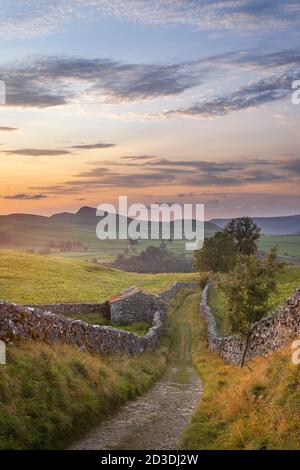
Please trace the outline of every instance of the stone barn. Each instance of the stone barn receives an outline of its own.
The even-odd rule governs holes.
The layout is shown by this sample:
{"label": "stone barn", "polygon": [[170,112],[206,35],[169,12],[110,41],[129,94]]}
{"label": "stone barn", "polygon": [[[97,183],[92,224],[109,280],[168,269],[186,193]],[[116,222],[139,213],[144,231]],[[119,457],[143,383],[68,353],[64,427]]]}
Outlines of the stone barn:
{"label": "stone barn", "polygon": [[112,297],[109,301],[111,312],[111,323],[114,324],[130,325],[141,322],[152,322],[156,311],[166,312],[166,307],[165,303],[155,296],[134,287],[125,290],[118,295]]}

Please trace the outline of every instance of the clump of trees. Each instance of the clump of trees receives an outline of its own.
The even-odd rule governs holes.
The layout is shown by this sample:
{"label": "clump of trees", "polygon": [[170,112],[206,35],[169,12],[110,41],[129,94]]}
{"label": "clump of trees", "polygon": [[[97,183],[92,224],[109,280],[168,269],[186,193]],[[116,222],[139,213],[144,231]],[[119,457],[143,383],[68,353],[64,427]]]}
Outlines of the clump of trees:
{"label": "clump of trees", "polygon": [[254,222],[250,217],[245,217],[241,218],[236,218],[227,224],[222,232],[216,232],[211,238],[206,238],[202,249],[195,252],[195,266],[198,271],[211,271],[215,273],[221,272],[226,273],[230,271],[234,266],[239,255],[251,255],[256,253],[258,248],[256,243],[260,236],[261,229]]}
{"label": "clump of trees", "polygon": [[231,235],[226,232],[216,232],[212,237],[206,238],[202,249],[195,252],[195,267],[197,271],[210,271],[214,273],[222,272],[225,273],[232,269],[236,261],[237,253],[237,248]]}
{"label": "clump of trees", "polygon": [[149,273],[174,272],[189,272],[193,271],[193,262],[192,258],[188,258],[183,255],[179,255],[168,250],[163,242],[160,247],[150,245],[138,255],[134,256],[126,256],[122,254],[118,256],[116,260],[113,264],[113,266],[123,270],[132,272]]}
{"label": "clump of trees", "polygon": [[245,339],[245,347],[241,359],[241,366],[244,365],[249,340],[253,324],[268,314],[270,294],[276,290],[276,274],[283,269],[283,264],[278,261],[276,248],[263,257],[259,256],[257,242],[260,236],[260,229],[249,216],[237,219],[233,219],[221,232],[215,233],[213,237],[206,239],[203,248],[195,252],[195,266],[198,271],[210,271],[227,299],[228,309],[226,321],[228,330],[233,334],[237,334]]}

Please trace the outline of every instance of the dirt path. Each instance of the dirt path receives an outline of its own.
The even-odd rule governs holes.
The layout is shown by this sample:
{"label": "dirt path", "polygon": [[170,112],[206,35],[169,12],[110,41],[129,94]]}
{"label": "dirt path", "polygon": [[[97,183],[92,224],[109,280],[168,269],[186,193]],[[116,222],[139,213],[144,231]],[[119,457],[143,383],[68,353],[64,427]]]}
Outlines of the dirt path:
{"label": "dirt path", "polygon": [[191,334],[189,325],[184,319],[184,310],[188,308],[189,298],[188,296],[179,309],[178,316],[178,336],[172,360],[164,376],[149,392],[133,401],[122,407],[118,413],[104,422],[81,440],[72,445],[70,449],[97,450],[136,450],[140,449],[149,450],[173,450],[177,448],[180,433],[190,420],[196,404],[202,394],[202,384],[192,364],[191,355]]}

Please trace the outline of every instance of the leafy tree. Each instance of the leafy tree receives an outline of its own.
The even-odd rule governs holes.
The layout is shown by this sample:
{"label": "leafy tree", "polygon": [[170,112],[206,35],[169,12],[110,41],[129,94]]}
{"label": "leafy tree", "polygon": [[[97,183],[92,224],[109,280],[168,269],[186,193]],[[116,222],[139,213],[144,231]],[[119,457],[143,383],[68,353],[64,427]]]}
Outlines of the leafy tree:
{"label": "leafy tree", "polygon": [[268,314],[269,310],[269,300],[270,294],[276,290],[276,274],[283,269],[283,263],[278,263],[276,249],[272,249],[265,259],[260,259],[253,255],[250,256],[240,255],[232,272],[220,282],[220,286],[225,294],[228,304],[227,325],[231,333],[236,334],[246,339],[245,347],[241,359],[241,365],[243,367],[253,324]]}
{"label": "leafy tree", "polygon": [[230,234],[223,232],[216,232],[212,237],[206,238],[202,249],[195,251],[195,266],[198,271],[211,271],[215,273],[220,272],[227,272],[232,269],[235,263],[237,254],[237,248]]}
{"label": "leafy tree", "polygon": [[251,217],[243,217],[241,218],[236,218],[232,220],[225,226],[224,231],[231,235],[237,246],[238,253],[244,255],[252,255],[257,252],[257,248],[256,241],[259,239],[261,230]]}

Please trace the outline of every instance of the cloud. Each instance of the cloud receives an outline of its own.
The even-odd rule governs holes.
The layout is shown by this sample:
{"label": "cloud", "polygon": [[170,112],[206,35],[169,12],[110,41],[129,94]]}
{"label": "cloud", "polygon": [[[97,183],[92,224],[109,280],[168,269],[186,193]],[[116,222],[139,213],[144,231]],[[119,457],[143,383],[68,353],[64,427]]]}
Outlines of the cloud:
{"label": "cloud", "polygon": [[259,80],[242,87],[226,96],[220,97],[210,100],[204,100],[187,107],[172,109],[163,112],[164,117],[170,117],[180,115],[191,117],[199,117],[208,118],[218,116],[224,116],[233,112],[244,110],[283,99],[291,95],[291,88],[292,82],[300,77],[300,70],[291,73]]}
{"label": "cloud", "polygon": [[78,194],[110,187],[139,188],[162,186],[179,186],[196,188],[207,187],[230,187],[252,185],[260,185],[277,182],[284,182],[297,183],[297,169],[296,162],[291,159],[286,161],[278,159],[270,160],[244,158],[242,162],[234,160],[225,162],[195,160],[185,161],[174,161],[156,158],[150,162],[146,160],[142,162],[119,164],[118,172],[103,166],[93,168],[75,175],[71,179],[60,184],[46,187],[35,187],[30,189],[40,190],[48,194]]}
{"label": "cloud", "polygon": [[18,128],[12,127],[0,127],[0,133],[1,131],[6,132],[13,132],[18,130]]}
{"label": "cloud", "polygon": [[116,146],[116,144],[108,143],[98,143],[94,144],[87,144],[75,145],[70,148],[77,149],[84,149],[88,150],[95,149],[106,149],[111,148]]}
{"label": "cloud", "polygon": [[125,2],[121,0],[28,0],[21,2],[17,0],[2,0],[1,9],[0,34],[3,38],[28,37],[34,37],[60,29],[65,24],[75,19],[100,21],[107,17],[118,18],[144,24],[163,25],[185,25],[199,29],[207,29],[260,30],[269,31],[270,28],[291,26],[297,24],[300,14],[300,8],[298,0],[224,0],[129,0]]}
{"label": "cloud", "polygon": [[72,153],[66,150],[50,149],[25,148],[25,149],[8,150],[2,151],[3,153],[7,154],[23,156],[30,156],[34,157],[41,156],[58,156],[71,154]]}
{"label": "cloud", "polygon": [[135,161],[152,160],[156,158],[157,157],[146,155],[139,155],[135,156],[123,156],[122,159]]}
{"label": "cloud", "polygon": [[12,200],[40,200],[44,199],[48,197],[47,195],[41,193],[37,194],[18,193],[18,194],[3,196],[3,199]]}
{"label": "cloud", "polygon": [[34,107],[39,108],[51,107],[70,103],[80,95],[78,87],[85,88],[85,92],[96,101],[100,99],[110,103],[117,103],[123,101],[129,101],[151,99],[158,97],[175,95],[201,83],[198,70],[192,70],[190,64],[172,64],[168,65],[135,63],[125,63],[110,59],[84,59],[80,58],[51,56],[43,57],[28,58],[15,64],[5,64],[0,66],[0,76],[6,83],[6,98],[8,106]]}
{"label": "cloud", "polygon": [[194,61],[169,64],[159,64],[129,63],[104,58],[88,59],[64,56],[30,57],[16,63],[0,64],[0,77],[6,82],[7,98],[7,106],[42,108],[67,105],[83,99],[83,93],[93,102],[119,103],[175,96],[193,88],[209,84],[212,78],[221,76],[230,88],[232,78],[230,74],[234,71],[234,75],[245,72],[250,67],[253,74],[259,76],[256,80],[227,96],[196,103],[190,106],[167,111],[162,115],[181,114],[209,116],[228,113],[228,101],[236,101],[231,107],[241,109],[251,103],[255,105],[255,93],[259,102],[281,98],[279,91],[284,91],[284,97],[291,88],[290,80],[296,80],[299,75],[300,54],[296,51],[290,50],[264,54],[258,51],[249,50],[232,52],[208,57]]}
{"label": "cloud", "polygon": [[296,175],[300,175],[300,159],[291,159],[287,161],[288,162],[282,164],[282,168]]}

